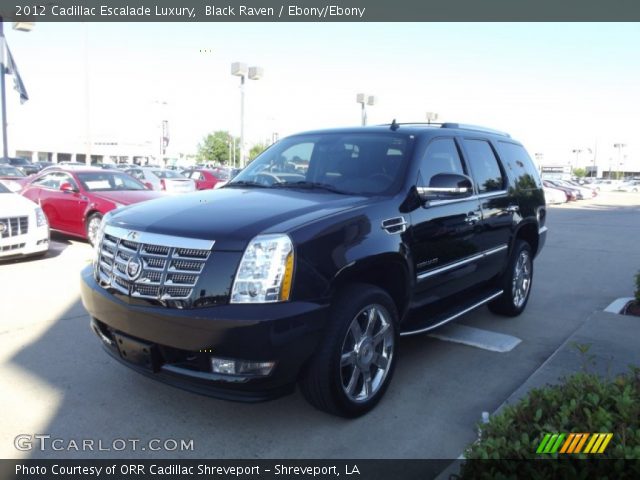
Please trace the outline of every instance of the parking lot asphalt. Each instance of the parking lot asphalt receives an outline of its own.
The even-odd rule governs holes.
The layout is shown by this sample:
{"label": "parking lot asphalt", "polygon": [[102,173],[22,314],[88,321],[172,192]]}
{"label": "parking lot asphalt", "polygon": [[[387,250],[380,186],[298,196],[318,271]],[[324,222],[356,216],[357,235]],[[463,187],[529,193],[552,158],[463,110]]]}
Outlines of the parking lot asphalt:
{"label": "parking lot asphalt", "polygon": [[[551,207],[548,216],[549,236],[541,256],[536,260],[532,296],[526,311],[514,320],[497,317],[484,308],[461,317],[457,323],[517,337],[522,340],[515,348],[501,353],[424,336],[403,338],[396,373],[387,395],[374,411],[356,420],[338,419],[312,409],[299,393],[263,404],[238,404],[199,396],[152,381],[118,364],[104,353],[89,326],[89,319],[79,300],[79,270],[90,261],[92,250],[86,243],[54,234],[51,252],[45,259],[0,264],[0,387],[4,393],[0,398],[0,421],[0,458],[455,458],[476,436],[475,426],[483,411],[493,412],[595,312],[603,309],[616,298],[632,294],[634,274],[640,269],[640,249],[636,248],[640,232],[640,194],[607,193],[588,201]],[[62,450],[18,450],[13,443],[18,434],[47,434],[59,439]],[[193,451],[151,451],[142,447],[151,439],[193,440]],[[69,441],[81,442],[90,439],[111,450],[69,449]],[[115,439],[141,439],[137,449],[113,450]]]}

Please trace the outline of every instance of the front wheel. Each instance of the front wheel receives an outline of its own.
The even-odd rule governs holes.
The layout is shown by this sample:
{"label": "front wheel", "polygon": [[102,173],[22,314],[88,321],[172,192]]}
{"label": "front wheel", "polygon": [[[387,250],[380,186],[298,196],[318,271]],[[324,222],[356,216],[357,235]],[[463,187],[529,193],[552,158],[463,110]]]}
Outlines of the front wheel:
{"label": "front wheel", "polygon": [[88,219],[86,225],[86,235],[87,239],[92,246],[96,246],[95,245],[96,238],[101,224],[102,219],[102,215],[97,213],[93,213]]}
{"label": "front wheel", "polygon": [[301,381],[301,389],[308,401],[318,409],[337,415],[347,417],[357,417],[369,411],[380,401],[390,382],[396,362],[397,330],[398,314],[394,303],[387,293],[377,287],[366,285],[354,285],[342,291],[333,303],[325,340],[311,361]]}
{"label": "front wheel", "polygon": [[530,244],[522,240],[517,240],[512,253],[509,263],[500,283],[503,290],[503,294],[495,300],[489,304],[489,308],[492,312],[508,316],[516,316],[523,312],[529,299],[533,275],[533,258]]}

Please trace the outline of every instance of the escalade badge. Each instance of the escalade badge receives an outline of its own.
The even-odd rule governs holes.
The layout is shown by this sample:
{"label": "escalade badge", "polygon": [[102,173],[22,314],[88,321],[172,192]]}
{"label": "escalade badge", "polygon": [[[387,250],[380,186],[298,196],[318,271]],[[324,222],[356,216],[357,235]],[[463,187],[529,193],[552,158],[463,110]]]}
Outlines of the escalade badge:
{"label": "escalade badge", "polygon": [[139,277],[142,270],[142,263],[139,257],[131,257],[127,263],[126,268],[126,273],[128,277],[131,281],[135,281]]}

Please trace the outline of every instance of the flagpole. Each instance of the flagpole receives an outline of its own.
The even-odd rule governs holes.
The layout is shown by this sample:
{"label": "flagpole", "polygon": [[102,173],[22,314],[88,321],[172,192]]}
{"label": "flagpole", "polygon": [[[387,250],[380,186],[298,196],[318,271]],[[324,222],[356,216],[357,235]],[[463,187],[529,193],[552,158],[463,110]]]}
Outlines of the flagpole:
{"label": "flagpole", "polygon": [[5,70],[5,66],[6,48],[3,25],[3,19],[0,15],[0,94],[1,102],[2,124],[3,157],[8,157],[7,132],[7,111],[6,107]]}

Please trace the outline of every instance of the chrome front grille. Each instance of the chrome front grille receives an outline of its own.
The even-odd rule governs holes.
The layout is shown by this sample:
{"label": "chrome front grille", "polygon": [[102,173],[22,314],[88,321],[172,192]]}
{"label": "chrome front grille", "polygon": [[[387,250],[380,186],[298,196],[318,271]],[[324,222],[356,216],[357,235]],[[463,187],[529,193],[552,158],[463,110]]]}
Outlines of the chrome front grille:
{"label": "chrome front grille", "polygon": [[19,217],[8,217],[0,218],[0,223],[3,227],[0,227],[0,238],[7,238],[27,234],[29,225],[28,218],[27,216],[23,216]]}
{"label": "chrome front grille", "polygon": [[112,288],[132,297],[161,300],[184,300],[190,297],[214,245],[213,241],[193,239],[133,231],[107,225],[99,247],[99,256],[96,268],[96,278],[104,288]]}

